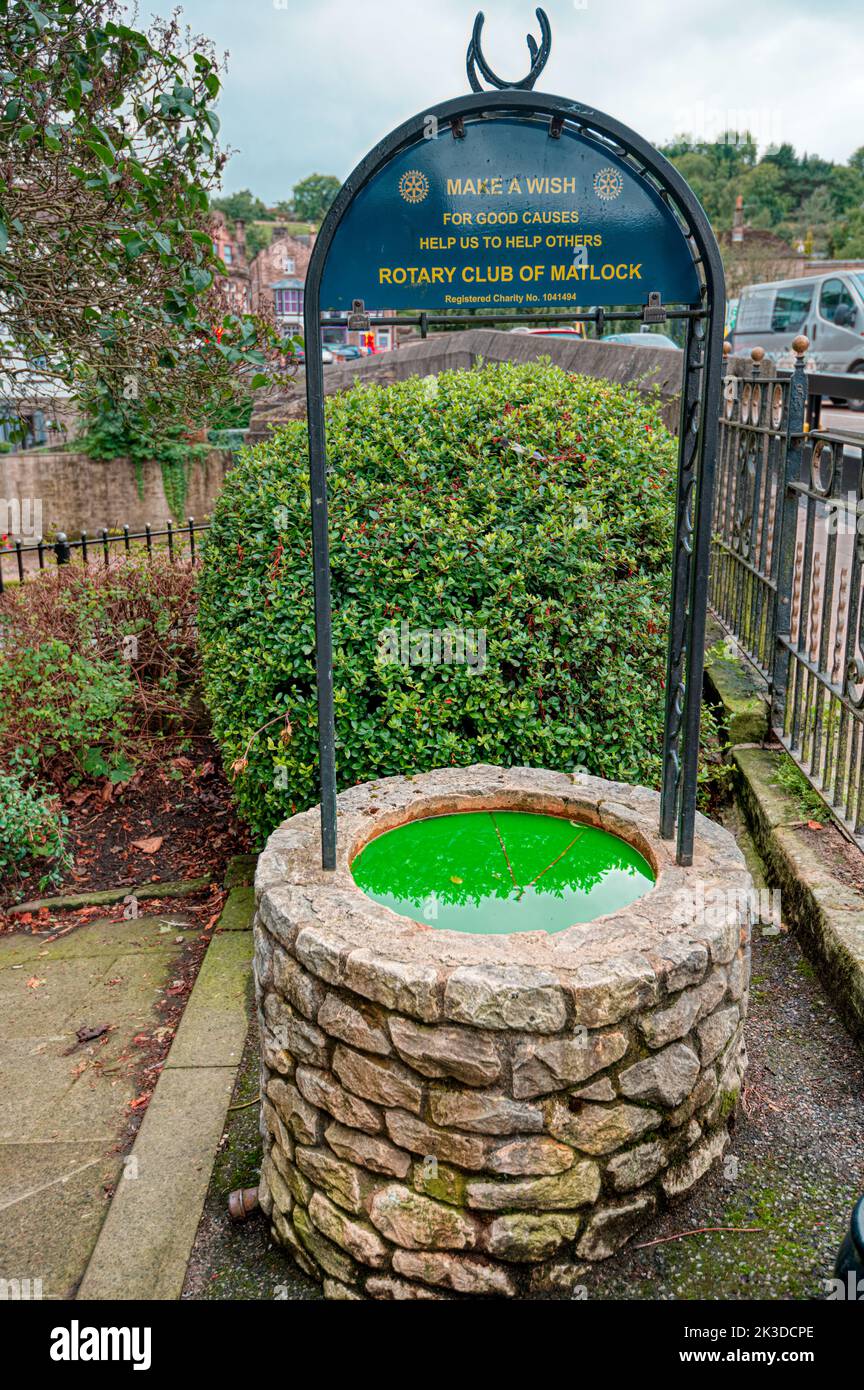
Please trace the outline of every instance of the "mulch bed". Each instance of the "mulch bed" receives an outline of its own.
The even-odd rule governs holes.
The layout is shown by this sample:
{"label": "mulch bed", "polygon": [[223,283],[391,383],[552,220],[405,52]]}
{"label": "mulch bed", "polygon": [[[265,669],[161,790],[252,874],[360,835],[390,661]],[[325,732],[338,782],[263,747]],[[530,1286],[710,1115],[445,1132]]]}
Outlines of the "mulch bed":
{"label": "mulch bed", "polygon": [[850,842],[837,827],[826,821],[818,830],[813,823],[798,828],[798,832],[819,857],[825,860],[835,877],[848,886],[864,894],[864,856],[859,848]]}
{"label": "mulch bed", "polygon": [[16,881],[8,880],[0,884],[0,930],[3,926],[3,909],[35,898],[194,878],[209,873],[215,883],[220,884],[230,857],[250,850],[249,836],[233,812],[230,788],[212,743],[202,739],[194,756],[180,755],[167,758],[164,764],[145,765],[128,783],[116,787],[103,778],[64,795],[63,808],[69,821],[68,844],[75,861],[60,883],[40,891],[39,872]]}

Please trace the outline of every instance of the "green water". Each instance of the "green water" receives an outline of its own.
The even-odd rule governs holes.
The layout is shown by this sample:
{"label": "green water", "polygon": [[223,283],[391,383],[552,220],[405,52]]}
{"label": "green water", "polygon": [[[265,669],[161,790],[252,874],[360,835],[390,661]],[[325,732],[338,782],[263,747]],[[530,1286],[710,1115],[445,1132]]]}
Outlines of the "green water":
{"label": "green water", "polygon": [[650,891],[655,877],[646,859],[623,840],[605,831],[554,816],[505,811],[460,813],[417,820],[385,833],[370,842],[353,861],[352,872],[357,885],[371,898],[429,927],[475,933],[496,934],[542,930],[553,933],[624,907]]}

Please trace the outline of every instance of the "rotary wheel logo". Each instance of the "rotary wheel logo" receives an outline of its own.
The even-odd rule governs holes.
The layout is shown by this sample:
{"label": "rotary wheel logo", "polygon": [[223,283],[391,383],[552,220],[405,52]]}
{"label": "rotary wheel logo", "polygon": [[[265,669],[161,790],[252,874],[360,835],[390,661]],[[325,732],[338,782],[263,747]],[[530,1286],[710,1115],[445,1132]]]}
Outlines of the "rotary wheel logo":
{"label": "rotary wheel logo", "polygon": [[623,179],[619,171],[609,165],[600,169],[595,175],[593,183],[595,194],[603,201],[611,201],[619,197],[623,188]]}
{"label": "rotary wheel logo", "polygon": [[400,179],[398,186],[401,197],[407,202],[413,204],[421,203],[427,197],[429,190],[429,181],[425,174],[417,170],[407,170]]}

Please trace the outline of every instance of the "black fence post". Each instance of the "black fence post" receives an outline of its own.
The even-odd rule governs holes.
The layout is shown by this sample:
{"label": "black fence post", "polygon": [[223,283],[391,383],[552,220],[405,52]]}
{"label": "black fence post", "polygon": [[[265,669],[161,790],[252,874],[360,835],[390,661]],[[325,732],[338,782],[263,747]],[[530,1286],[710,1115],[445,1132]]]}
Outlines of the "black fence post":
{"label": "black fence post", "polygon": [[773,660],[770,683],[771,723],[775,730],[784,729],[789,669],[789,648],[787,644],[791,639],[792,596],[798,523],[799,495],[792,485],[799,482],[803,452],[803,433],[808,401],[807,380],[805,361],[810,342],[802,334],[791,343],[796,358],[791,381],[788,412],[787,444],[782,498],[778,498],[780,534],[779,538]]}
{"label": "black fence post", "polygon": [[69,564],[71,560],[71,549],[68,542],[66,534],[62,532],[58,532],[55,541],[54,550],[57,566]]}

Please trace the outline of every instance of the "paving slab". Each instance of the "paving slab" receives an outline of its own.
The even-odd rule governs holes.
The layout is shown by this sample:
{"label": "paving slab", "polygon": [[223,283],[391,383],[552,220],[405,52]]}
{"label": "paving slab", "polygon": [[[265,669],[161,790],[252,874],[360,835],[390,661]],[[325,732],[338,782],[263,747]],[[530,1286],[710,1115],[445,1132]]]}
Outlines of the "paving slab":
{"label": "paving slab", "polygon": [[0,1279],[41,1279],[43,1298],[72,1299],[108,1211],[109,1192],[122,1169],[122,1158],[101,1140],[91,1142],[27,1143],[0,1143]]}
{"label": "paving slab", "polygon": [[195,1237],[236,1074],[234,1067],[198,1067],[163,1071],[133,1148],[134,1175],[119,1184],[77,1296],[81,1300],[178,1299],[182,1290],[190,1250]]}
{"label": "paving slab", "polygon": [[77,1295],[80,1300],[116,1299],[171,1300],[180,1298],[244,1048],[250,1013],[253,897],[247,887],[231,890],[196,980],[173,1043]]}
{"label": "paving slab", "polygon": [[[126,1068],[111,1070],[136,1034],[162,1022],[155,1007],[174,972],[174,962],[183,947],[182,933],[173,917],[160,916],[127,922],[94,921],[53,942],[36,935],[0,937],[0,1278],[41,1279],[44,1298],[71,1298],[88,1261],[108,1209],[110,1191],[122,1169],[121,1145],[136,1087]],[[109,1023],[108,1035],[78,1046],[76,1029]]]}
{"label": "paving slab", "polygon": [[157,916],[142,916],[136,919],[124,920],[101,919],[82,924],[65,936],[57,936],[51,931],[2,937],[2,953],[0,969],[32,962],[37,965],[45,960],[84,959],[101,956],[115,957],[120,954],[162,950],[172,952],[176,950],[175,936],[185,931],[201,931],[196,919],[179,909],[172,909]]}
{"label": "paving slab", "polygon": [[252,981],[252,954],[251,933],[232,930],[213,936],[166,1062],[166,1069],[215,1066],[238,1067],[241,1059],[248,1027],[248,999]]}
{"label": "paving slab", "polygon": [[232,888],[225,903],[220,917],[218,930],[222,932],[229,931],[244,931],[249,929],[251,920],[255,907],[254,887],[250,885],[239,885]]}

